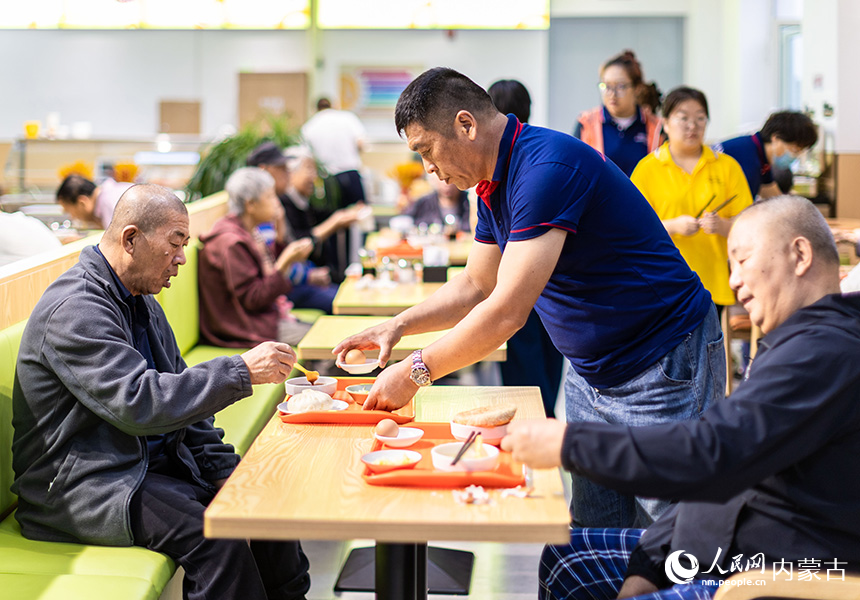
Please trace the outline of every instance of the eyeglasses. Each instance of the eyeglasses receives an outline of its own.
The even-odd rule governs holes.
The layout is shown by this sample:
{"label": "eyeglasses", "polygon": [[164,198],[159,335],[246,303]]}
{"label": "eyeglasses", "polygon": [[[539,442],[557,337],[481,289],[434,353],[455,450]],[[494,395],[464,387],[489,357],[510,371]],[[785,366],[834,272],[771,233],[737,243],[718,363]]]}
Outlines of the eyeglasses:
{"label": "eyeglasses", "polygon": [[691,125],[695,126],[697,128],[704,128],[708,122],[708,117],[703,115],[695,117],[691,117],[682,113],[675,113],[669,118],[681,127],[685,128]]}
{"label": "eyeglasses", "polygon": [[628,83],[622,83],[613,85],[609,85],[603,82],[598,84],[598,88],[602,94],[611,94],[616,96],[616,97],[625,95],[632,87],[632,84]]}

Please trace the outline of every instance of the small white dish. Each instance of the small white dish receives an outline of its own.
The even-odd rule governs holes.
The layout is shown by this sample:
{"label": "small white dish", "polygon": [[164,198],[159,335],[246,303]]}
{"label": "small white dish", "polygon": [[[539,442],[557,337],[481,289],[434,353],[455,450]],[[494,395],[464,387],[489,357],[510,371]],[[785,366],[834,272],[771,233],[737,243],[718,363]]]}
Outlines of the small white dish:
{"label": "small white dish", "polygon": [[[346,402],[341,400],[332,399],[333,404],[331,408],[324,411],[304,411],[307,412],[319,412],[338,411],[345,410],[350,405]],[[296,414],[304,414],[292,412],[288,410],[288,401],[284,401],[277,406],[278,410],[282,413],[287,415]]]}
{"label": "small white dish", "polygon": [[374,433],[374,437],[386,445],[393,448],[404,448],[412,445],[421,439],[424,433],[422,429],[410,427],[400,427],[398,431],[397,437],[382,436]]}
{"label": "small white dish", "polygon": [[363,374],[367,374],[371,372],[379,366],[379,361],[376,359],[367,358],[364,363],[353,364],[349,364],[339,361],[336,362],[336,366],[349,373],[358,375]]}
{"label": "small white dish", "polygon": [[507,433],[507,424],[494,427],[482,427],[466,425],[452,422],[450,424],[451,433],[456,440],[462,441],[466,441],[473,430],[481,435],[484,442],[495,446],[499,445],[502,439]]}
{"label": "small white dish", "polygon": [[285,382],[285,392],[290,396],[298,394],[307,389],[311,389],[323,392],[331,396],[337,391],[337,381],[334,377],[320,376],[311,386],[306,377],[297,377],[289,379]]}
{"label": "small white dish", "polygon": [[479,458],[473,458],[461,457],[457,464],[452,466],[451,463],[463,445],[462,441],[437,445],[431,449],[431,458],[435,469],[442,471],[486,471],[494,469],[499,459],[499,448],[488,444],[484,444],[483,448],[487,456]]}
{"label": "small white dish", "polygon": [[372,473],[382,473],[398,469],[405,469],[414,468],[421,459],[421,454],[415,451],[405,450],[378,450],[380,451],[371,452],[362,456],[361,460],[369,469]]}

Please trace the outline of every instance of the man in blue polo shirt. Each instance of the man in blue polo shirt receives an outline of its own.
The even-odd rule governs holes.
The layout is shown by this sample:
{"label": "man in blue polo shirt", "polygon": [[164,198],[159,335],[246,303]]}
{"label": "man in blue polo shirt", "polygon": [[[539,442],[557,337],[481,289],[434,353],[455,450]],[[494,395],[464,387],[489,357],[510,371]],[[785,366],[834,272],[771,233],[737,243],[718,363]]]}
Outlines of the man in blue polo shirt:
{"label": "man in blue polo shirt", "polygon": [[740,164],[746,177],[753,197],[768,198],[783,194],[773,176],[773,168],[788,170],[793,162],[801,153],[814,145],[817,140],[817,128],[809,117],[803,113],[790,111],[782,111],[771,114],[760,131],[754,134],[737,137],[715,145],[713,150],[730,155]]}
{"label": "man in blue polo shirt", "polygon": [[[566,134],[520,123],[514,116],[499,114],[486,92],[465,76],[450,69],[436,68],[423,73],[404,90],[396,106],[395,123],[412,150],[421,154],[427,171],[463,190],[478,184],[479,222],[465,271],[424,302],[380,325],[345,340],[333,350],[341,357],[351,348],[379,349],[383,365],[402,335],[452,328],[443,338],[382,371],[365,403],[365,408],[396,409],[409,401],[420,387],[487,356],[521,327],[534,306],[552,339],[571,364],[565,388],[567,418],[571,421],[608,421],[636,425],[695,418],[724,392],[725,367],[721,332],[709,294],[683,260],[653,210],[621,170],[585,144]],[[576,525],[622,527],[651,522],[667,505],[623,495],[575,477],[572,510]]]}

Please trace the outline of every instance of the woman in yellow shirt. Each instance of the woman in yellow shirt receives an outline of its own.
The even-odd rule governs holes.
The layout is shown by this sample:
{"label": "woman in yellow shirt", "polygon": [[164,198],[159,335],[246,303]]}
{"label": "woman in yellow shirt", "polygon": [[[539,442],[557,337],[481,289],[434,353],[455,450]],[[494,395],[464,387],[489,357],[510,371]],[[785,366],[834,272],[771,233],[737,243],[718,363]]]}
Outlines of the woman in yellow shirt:
{"label": "woman in yellow shirt", "polygon": [[718,308],[734,304],[736,299],[730,288],[726,239],[734,217],[753,202],[742,168],[733,158],[725,154],[716,154],[703,143],[708,117],[707,101],[702,91],[680,86],[668,94],[663,104],[664,128],[669,141],[641,160],[630,178],[652,206],[690,267],[696,272]]}

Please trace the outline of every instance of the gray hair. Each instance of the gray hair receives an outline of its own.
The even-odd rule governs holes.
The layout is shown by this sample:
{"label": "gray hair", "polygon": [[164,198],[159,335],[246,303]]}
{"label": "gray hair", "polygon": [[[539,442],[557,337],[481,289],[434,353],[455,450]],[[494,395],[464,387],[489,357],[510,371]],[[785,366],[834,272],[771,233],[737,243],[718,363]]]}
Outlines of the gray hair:
{"label": "gray hair", "polygon": [[309,147],[302,145],[288,147],[284,152],[287,163],[287,167],[289,171],[295,171],[301,166],[304,161],[310,160],[316,162],[312,152]]}
{"label": "gray hair", "polygon": [[782,195],[775,197],[761,200],[741,212],[741,216],[761,214],[766,220],[769,226],[779,233],[782,238],[791,239],[801,236],[807,239],[811,244],[814,256],[831,264],[839,265],[839,256],[836,244],[831,230],[822,214],[811,201],[803,197],[792,195]]}
{"label": "gray hair", "polygon": [[248,202],[259,199],[267,190],[275,188],[275,181],[271,174],[258,167],[243,167],[231,174],[225,185],[228,196],[228,209],[229,213],[239,216],[244,214]]}

